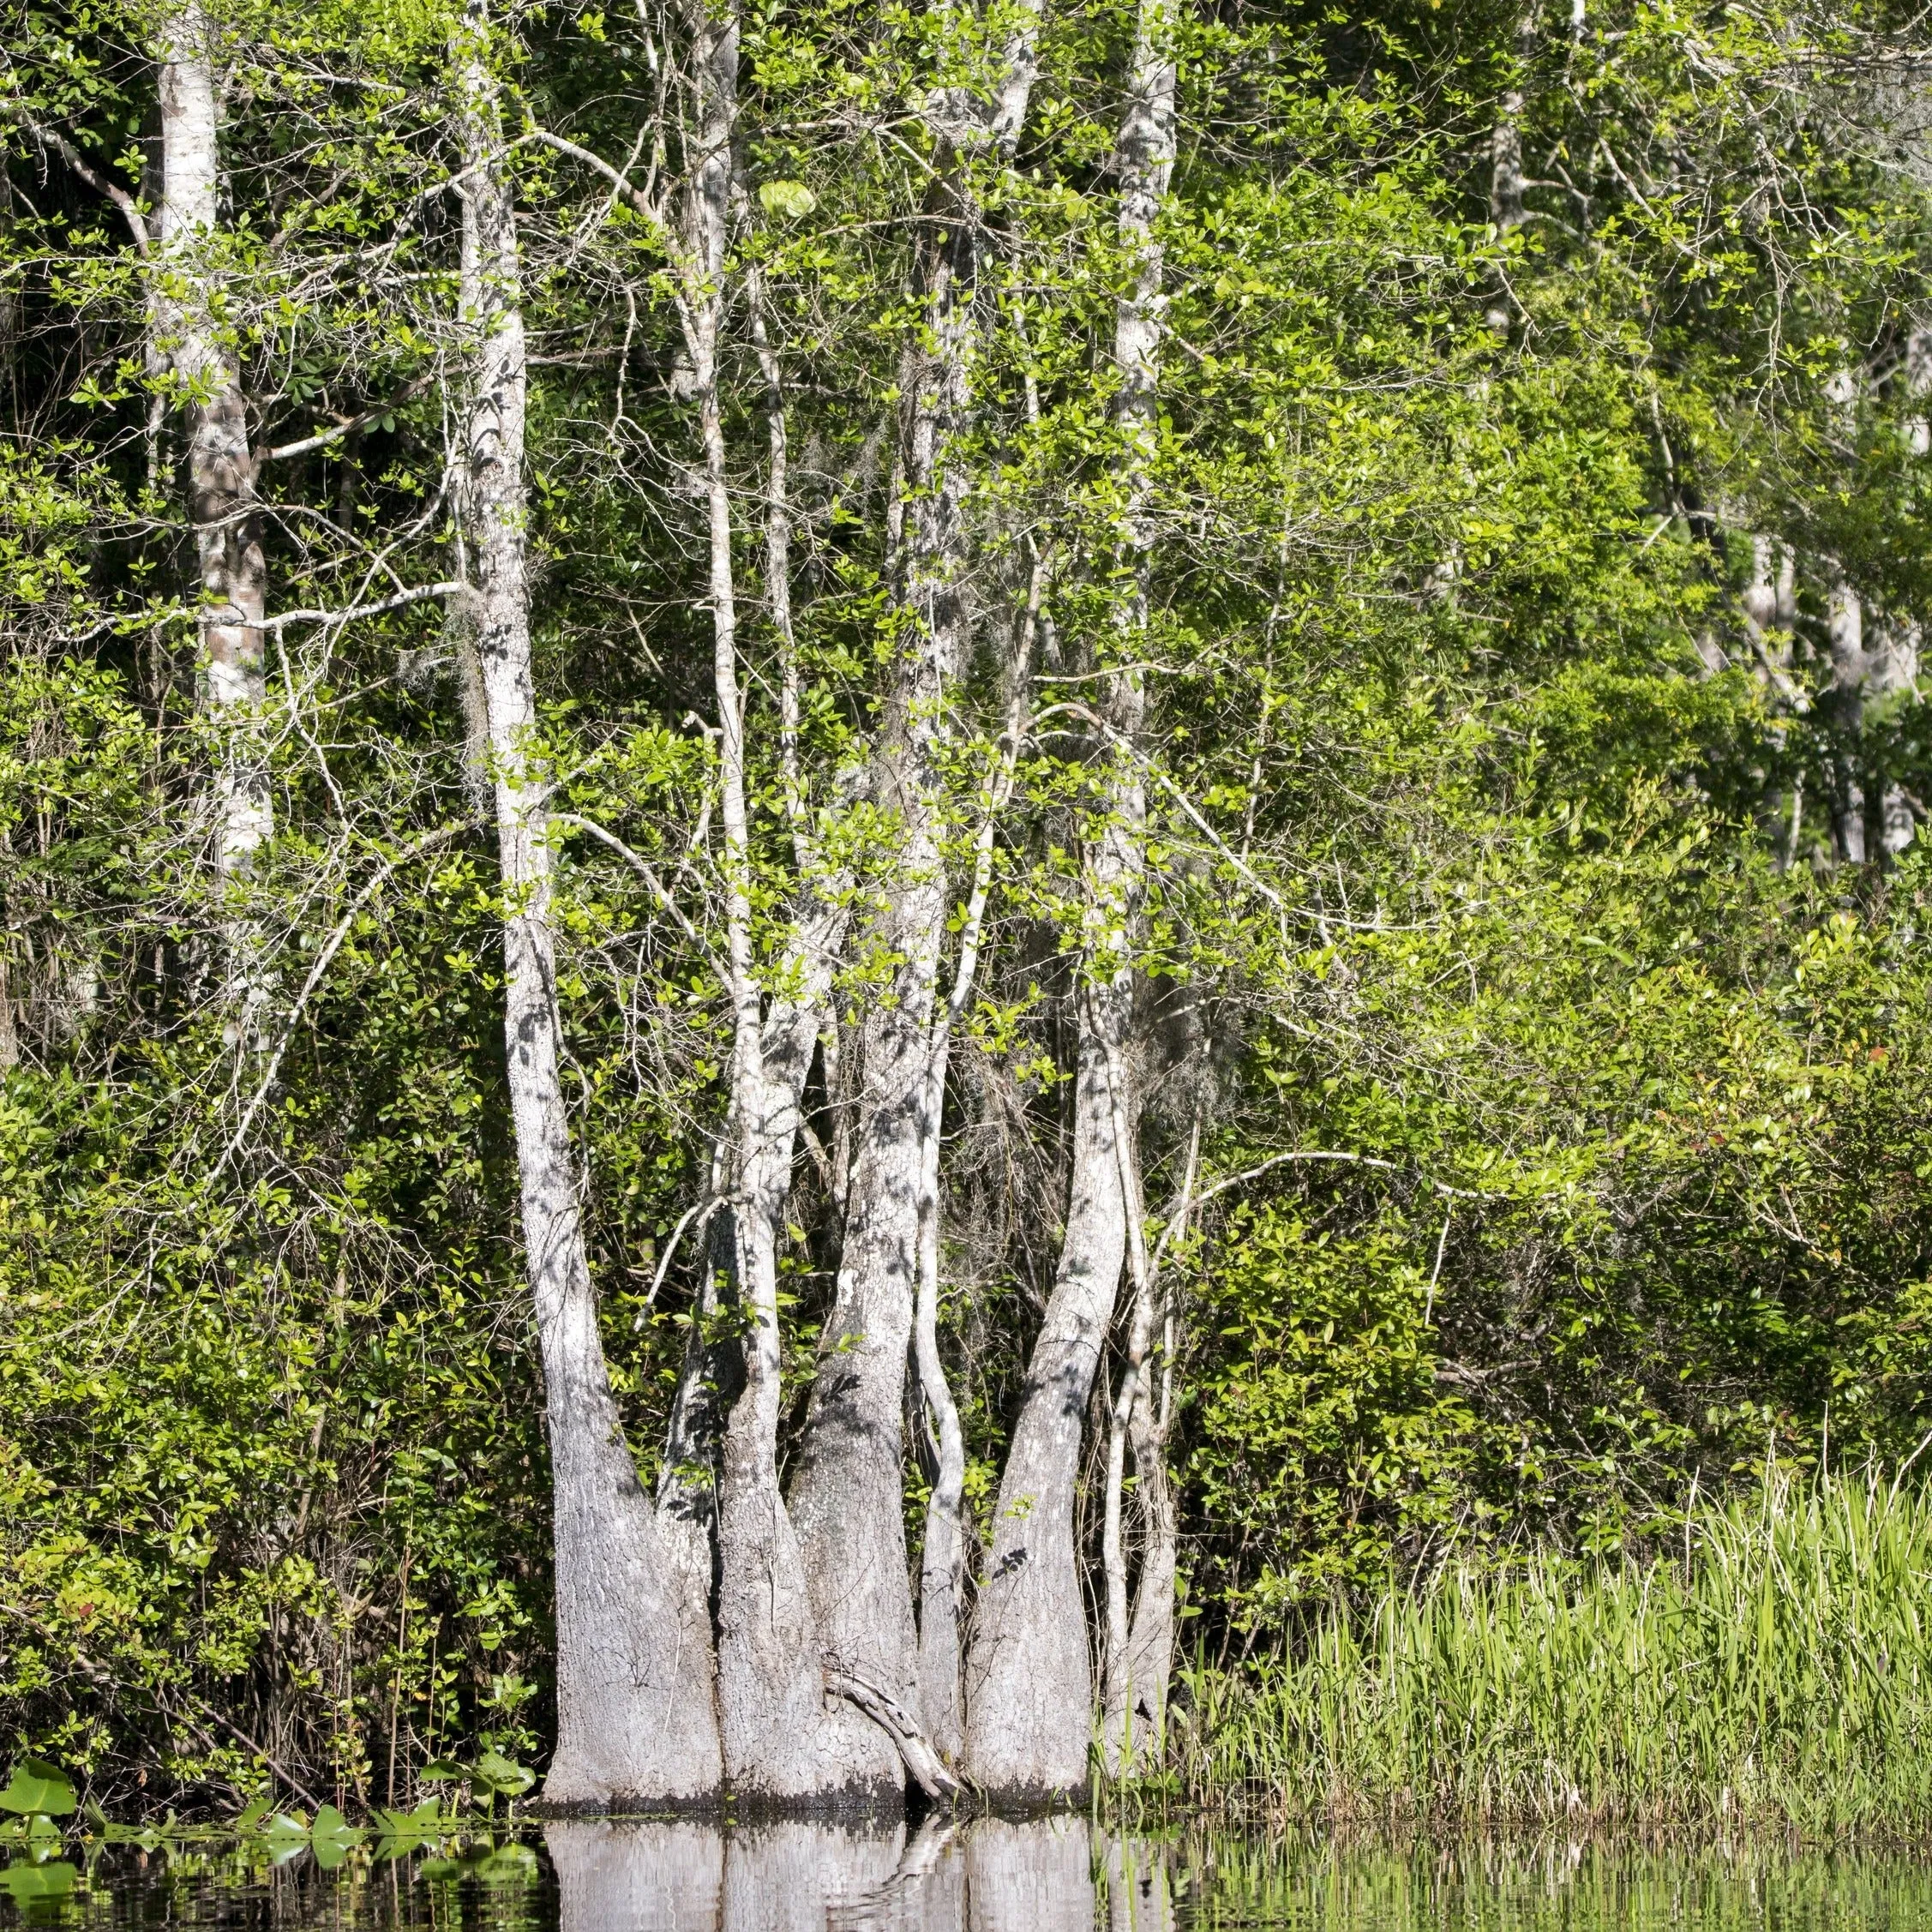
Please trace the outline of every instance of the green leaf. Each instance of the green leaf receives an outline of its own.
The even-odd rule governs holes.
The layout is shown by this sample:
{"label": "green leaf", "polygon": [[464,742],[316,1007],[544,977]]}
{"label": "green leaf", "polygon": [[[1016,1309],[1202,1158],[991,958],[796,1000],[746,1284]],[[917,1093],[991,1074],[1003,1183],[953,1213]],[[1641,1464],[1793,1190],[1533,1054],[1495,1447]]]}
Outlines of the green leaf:
{"label": "green leaf", "polygon": [[535,1782],[535,1773],[493,1750],[488,1750],[482,1755],[471,1775],[472,1784],[494,1793],[513,1797],[528,1790]]}
{"label": "green leaf", "polygon": [[26,1757],[16,1764],[7,1788],[0,1793],[0,1809],[15,1813],[63,1816],[72,1814],[77,1805],[73,1785],[58,1767],[42,1761]]}
{"label": "green leaf", "polygon": [[341,1863],[349,1851],[363,1841],[367,1833],[362,1828],[351,1826],[336,1807],[326,1804],[318,1809],[310,1833],[311,1848],[322,1869],[333,1869]]}
{"label": "green leaf", "polygon": [[44,1863],[20,1863],[10,1866],[0,1874],[0,1884],[19,1905],[63,1898],[73,1893],[78,1875],[76,1866],[65,1861],[54,1861]]}
{"label": "green leaf", "polygon": [[236,1831],[245,1834],[255,1832],[272,1809],[272,1800],[264,1797],[251,1801],[236,1820]]}
{"label": "green leaf", "polygon": [[768,214],[786,219],[797,219],[810,213],[818,206],[815,194],[804,183],[789,180],[777,180],[762,183],[758,190],[759,201]]}
{"label": "green leaf", "polygon": [[466,1768],[453,1760],[437,1759],[427,1763],[417,1774],[419,1782],[430,1783],[467,1779],[471,1775]]}

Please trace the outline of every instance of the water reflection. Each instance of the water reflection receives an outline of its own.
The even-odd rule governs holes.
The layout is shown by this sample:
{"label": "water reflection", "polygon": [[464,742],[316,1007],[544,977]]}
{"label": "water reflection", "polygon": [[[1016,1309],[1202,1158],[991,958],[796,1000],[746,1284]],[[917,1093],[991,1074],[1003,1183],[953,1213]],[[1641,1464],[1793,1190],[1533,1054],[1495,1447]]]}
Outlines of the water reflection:
{"label": "water reflection", "polygon": [[568,1823],[519,1842],[471,1833],[459,1843],[389,1854],[372,1842],[326,1869],[300,1845],[285,1861],[264,1856],[261,1843],[195,1835],[102,1845],[72,1838],[41,1863],[21,1845],[0,1866],[3,1932],[1912,1932],[1932,1924],[1932,1866],[1922,1857],[1825,1855],[1748,1839],[1664,1849],[1583,1840],[1343,1842],[1215,1832],[1180,1823],[1162,1839],[1110,1833],[1078,1818],[1021,1823],[983,1820],[858,1830],[813,1824]]}
{"label": "water reflection", "polygon": [[[1150,1851],[1099,1842],[1085,1819],[1059,1818],[1018,1823],[989,1819],[963,1825],[932,1818],[910,1835],[902,1825],[868,1829],[798,1821],[742,1826],[727,1833],[691,1823],[554,1823],[544,1834],[557,1880],[561,1932],[1093,1932],[1096,1921],[1095,1852],[1109,1890],[1143,1884],[1159,1863]],[[1109,1932],[1168,1932],[1169,1919],[1149,1911],[1138,1895],[1109,1915]],[[1149,1897],[1167,1904],[1165,1874]]]}

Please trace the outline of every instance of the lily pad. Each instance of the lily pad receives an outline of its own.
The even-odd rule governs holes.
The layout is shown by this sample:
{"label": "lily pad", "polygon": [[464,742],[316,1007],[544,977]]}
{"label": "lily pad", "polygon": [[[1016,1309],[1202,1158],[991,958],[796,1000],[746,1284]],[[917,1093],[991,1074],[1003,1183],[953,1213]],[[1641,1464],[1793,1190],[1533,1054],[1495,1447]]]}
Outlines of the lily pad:
{"label": "lily pad", "polygon": [[74,1785],[58,1767],[38,1759],[24,1758],[15,1766],[9,1785],[0,1792],[0,1809],[19,1814],[63,1816],[71,1815],[77,1807]]}

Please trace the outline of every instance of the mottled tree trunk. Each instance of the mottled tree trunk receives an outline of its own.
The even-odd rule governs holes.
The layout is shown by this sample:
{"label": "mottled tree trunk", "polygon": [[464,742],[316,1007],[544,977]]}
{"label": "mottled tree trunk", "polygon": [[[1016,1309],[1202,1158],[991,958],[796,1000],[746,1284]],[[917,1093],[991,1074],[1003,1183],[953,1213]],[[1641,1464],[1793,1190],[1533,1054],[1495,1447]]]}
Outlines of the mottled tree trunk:
{"label": "mottled tree trunk", "polygon": [[[1125,1577],[1119,1543],[1121,1494],[1118,1439],[1109,1452],[1109,1492],[1103,1507],[1115,1544],[1108,1582],[1102,1725],[1103,1753],[1111,1772],[1140,1770],[1164,1737],[1166,1695],[1172,1663],[1176,1562],[1176,1513],[1165,1460],[1167,1418],[1155,1392],[1154,1349],[1162,1339],[1155,1282],[1143,1239],[1143,1204],[1135,1152],[1138,1113],[1128,1088],[1125,1058],[1109,1039],[1107,1048],[1133,1298],[1127,1355],[1113,1425],[1132,1451],[1142,1531],[1141,1561],[1131,1623],[1122,1614]],[[1117,415],[1122,435],[1122,550],[1131,586],[1114,702],[1122,735],[1131,745],[1144,711],[1136,658],[1145,653],[1154,536],[1149,522],[1149,497],[1156,429],[1163,255],[1155,225],[1174,165],[1176,70],[1172,42],[1171,0],[1143,0],[1137,39],[1134,87],[1119,150],[1122,181],[1121,238],[1136,267],[1134,284],[1117,309],[1115,359],[1120,386]],[[1131,923],[1143,855],[1144,803],[1137,774],[1118,781],[1115,817],[1129,849],[1124,859]]]}
{"label": "mottled tree trunk", "polygon": [[[1500,99],[1490,139],[1489,219],[1500,238],[1521,227],[1526,216],[1522,130],[1525,105],[1524,78],[1535,44],[1534,6],[1527,4],[1516,24],[1516,65]],[[1485,317],[1489,327],[1501,336],[1509,334],[1514,304],[1504,269],[1497,270],[1494,294]]]}
{"label": "mottled tree trunk", "polygon": [[725,1423],[719,1476],[717,1626],[720,1724],[726,1774],[735,1792],[781,1803],[898,1795],[903,1779],[893,1740],[847,1703],[826,1699],[825,1646],[807,1589],[803,1557],[777,1483],[777,1449],[782,1393],[777,1260],[816,1014],[829,987],[828,953],[795,962],[804,978],[802,1010],[793,1008],[791,987],[766,1011],[754,961],[743,697],[739,676],[731,512],[718,370],[733,165],[739,33],[735,10],[697,4],[688,10],[695,91],[694,137],[681,236],[681,309],[699,413],[705,462],[716,694],[718,711],[723,898],[734,1024],[732,1099],[726,1154],[728,1269],[739,1321],[740,1389]]}
{"label": "mottled tree trunk", "polygon": [[1838,743],[1834,756],[1834,792],[1833,813],[1839,859],[1849,864],[1863,864],[1866,859],[1865,792],[1862,756],[1864,692],[1867,676],[1863,601],[1833,565],[1827,592],[1827,627],[1833,698],[1833,722]]}
{"label": "mottled tree trunk", "polygon": [[940,1129],[951,1040],[975,985],[999,821],[1011,796],[1023,728],[1034,637],[1039,621],[1045,570],[1036,560],[1011,674],[1005,755],[985,801],[952,982],[936,1023],[928,1061],[927,1132],[921,1152],[919,1269],[912,1349],[917,1397],[925,1412],[929,1434],[930,1485],[921,1555],[917,1669],[927,1733],[948,1765],[958,1761],[964,1747],[965,1713],[961,1647],[966,1535],[964,1435],[940,1355],[937,1329],[940,1284]]}
{"label": "mottled tree trunk", "polygon": [[[1157,1386],[1155,1350],[1160,1341],[1171,1350],[1173,1336],[1163,1336],[1158,1286],[1140,1236],[1143,1203],[1137,1173],[1123,1173],[1123,1191],[1129,1203],[1129,1260],[1133,1296],[1125,1365],[1110,1422],[1104,1514],[1105,1614],[1102,1756],[1111,1775],[1128,1775],[1148,1768],[1164,1742],[1166,1700],[1172,1667],[1176,1575],[1176,1512],[1165,1458],[1168,1404]],[[1124,1536],[1124,1457],[1131,1449],[1141,1533],[1141,1562],[1130,1616],[1127,1558]]]}
{"label": "mottled tree trunk", "polygon": [[505,900],[506,1045],[526,1259],[543,1357],[554,1488],[558,1740],[544,1794],[551,1803],[600,1807],[623,1800],[696,1801],[715,1795],[722,1775],[707,1603],[708,1569],[692,1538],[663,1533],[626,1444],[606,1369],[580,1218],[581,1170],[571,1141],[560,1075],[560,1026],[550,915],[554,861],[545,800],[549,776],[540,754],[530,642],[524,447],[526,381],[519,254],[485,18],[473,5],[452,50],[462,157],[462,306],[476,345],[459,494],[471,609],[483,676]]}
{"label": "mottled tree trunk", "polygon": [[[220,284],[219,105],[207,23],[199,6],[189,3],[165,17],[159,84],[162,160],[157,250],[149,294],[149,365],[172,376],[185,422],[187,506],[195,549],[200,603],[197,683],[219,748],[212,787],[216,876],[225,884],[243,879],[273,828],[263,721],[267,567],[255,502],[255,474],[238,360],[218,323],[213,297]],[[230,916],[223,933],[225,1023],[232,1040],[251,1038],[260,1029],[267,990],[258,937],[245,919]]]}
{"label": "mottled tree trunk", "polygon": [[[1866,661],[1870,696],[1882,703],[1916,688],[1919,665],[1921,628],[1915,620],[1887,616]],[[1878,791],[1877,829],[1880,856],[1888,861],[1898,858],[1911,845],[1916,829],[1915,813],[1904,787],[1888,773],[1881,776]]]}
{"label": "mottled tree trunk", "polygon": [[925,1146],[936,1133],[933,1047],[939,960],[948,901],[941,850],[945,789],[940,767],[951,689],[970,646],[964,465],[953,443],[971,417],[972,366],[980,327],[975,300],[983,227],[972,170],[1010,159],[1024,116],[1033,75],[1037,5],[1023,9],[1005,51],[1001,76],[986,103],[950,102],[945,109],[924,274],[926,343],[908,358],[901,428],[901,541],[897,602],[904,639],[875,765],[875,796],[899,825],[898,861],[871,929],[880,956],[896,961],[889,984],[870,997],[862,1032],[861,1118],[834,1305],[825,1327],[792,1498],[813,1597],[832,1657],[916,1713],[920,1702],[918,1644],[904,1536],[903,1400],[919,1277]]}
{"label": "mottled tree trunk", "polygon": [[1173,169],[1175,75],[1167,0],[1143,0],[1137,35],[1133,84],[1116,152],[1123,192],[1119,226],[1133,277],[1116,307],[1120,550],[1125,586],[1113,644],[1118,663],[1107,685],[1107,735],[1095,753],[1100,777],[1086,831],[1089,908],[1083,944],[1069,1214],[1056,1280],[1033,1355],[1000,1490],[993,1547],[980,1597],[969,1670],[969,1767],[981,1787],[1021,1797],[1069,1794],[1085,1786],[1095,1703],[1092,1663],[1074,1535],[1073,1510],[1084,1416],[1134,1222],[1136,1098],[1124,1089],[1133,1007],[1132,935],[1143,891],[1145,799],[1136,751],[1145,704],[1139,657],[1148,626],[1149,489],[1155,422],[1162,260],[1154,224]]}

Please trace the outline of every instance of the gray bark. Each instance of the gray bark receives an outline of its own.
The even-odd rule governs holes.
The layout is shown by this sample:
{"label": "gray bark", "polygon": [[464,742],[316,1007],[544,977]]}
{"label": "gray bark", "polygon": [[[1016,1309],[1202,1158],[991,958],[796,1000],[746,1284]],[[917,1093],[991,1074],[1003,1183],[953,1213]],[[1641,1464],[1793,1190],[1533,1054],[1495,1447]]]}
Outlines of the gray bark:
{"label": "gray bark", "polygon": [[[1890,619],[1885,627],[1871,663],[1874,693],[1884,699],[1916,688],[1919,670],[1922,627],[1916,617]],[[1932,393],[1932,332],[1915,328],[1908,337],[1904,375],[1911,411],[1905,423],[1908,447],[1922,456],[1932,444],[1932,427],[1921,413]],[[1901,784],[1887,780],[1880,798],[1879,830],[1881,855],[1894,860],[1909,847],[1916,832],[1915,808]]]}
{"label": "gray bark", "polygon": [[[1916,621],[1887,617],[1880,627],[1874,647],[1868,652],[1867,670],[1870,694],[1881,703],[1916,689],[1918,674],[1920,629]],[[1903,787],[1889,777],[1881,783],[1876,825],[1880,855],[1887,861],[1896,859],[1911,845],[1916,828],[1915,813]]]}
{"label": "gray bark", "polygon": [[[1160,1299],[1156,1266],[1149,1263],[1141,1233],[1144,1209],[1137,1172],[1123,1172],[1122,1187],[1129,1205],[1129,1267],[1133,1298],[1125,1362],[1110,1423],[1104,1517],[1107,1616],[1102,1726],[1103,1760],[1113,1776],[1131,1775],[1149,1769],[1165,1743],[1165,1706],[1172,1668],[1177,1564],[1175,1505],[1165,1459],[1171,1400],[1171,1376],[1157,1383],[1156,1345],[1171,1365],[1173,1328]],[[1123,1520],[1125,1451],[1132,1451],[1142,1538],[1141,1563],[1130,1619]],[[1118,1115],[1117,1144],[1126,1145],[1124,1107]],[[1125,1081],[1116,1068],[1112,1081],[1118,1097]]]}
{"label": "gray bark", "polygon": [[871,999],[863,1029],[861,1114],[834,1305],[827,1321],[791,1498],[815,1609],[837,1663],[916,1712],[920,1704],[918,1647],[903,1527],[903,1399],[918,1283],[924,1144],[939,1128],[933,1112],[933,1043],[938,970],[948,900],[940,849],[944,789],[939,767],[949,695],[970,645],[971,617],[965,594],[964,467],[949,446],[970,417],[973,358],[980,326],[974,300],[983,225],[971,184],[975,161],[1010,159],[1030,93],[1038,17],[1036,0],[1017,20],[999,77],[987,102],[939,104],[940,151],[924,276],[927,348],[909,359],[901,427],[901,563],[897,601],[908,635],[886,711],[875,774],[877,802],[899,821],[901,849],[872,931],[882,955],[897,960],[889,985]]}
{"label": "gray bark", "polygon": [[272,806],[258,717],[265,699],[264,660],[267,569],[255,504],[255,473],[238,362],[217,323],[211,293],[219,287],[219,109],[207,24],[198,4],[188,4],[166,17],[159,82],[162,159],[157,271],[152,285],[149,325],[153,347],[177,383],[185,419],[188,498],[201,603],[198,672],[206,706],[222,728],[222,767],[215,777],[216,864],[223,878],[243,875],[273,830]]}
{"label": "gray bark", "polygon": [[1139,657],[1148,622],[1149,480],[1155,423],[1162,261],[1154,224],[1173,166],[1175,76],[1167,0],[1143,0],[1137,26],[1132,88],[1116,150],[1123,190],[1119,226],[1133,276],[1116,309],[1119,540],[1126,586],[1114,641],[1119,663],[1107,686],[1111,739],[1098,752],[1101,775],[1088,834],[1088,888],[1069,1211],[1056,1280],[1033,1355],[1002,1481],[987,1573],[981,1585],[969,1669],[968,1761],[973,1779],[985,1789],[1026,1798],[1075,1792],[1084,1787],[1095,1697],[1072,1521],[1083,1422],[1131,1238],[1138,1234],[1130,1189],[1137,1111],[1122,1071],[1133,1017],[1132,936],[1142,896],[1146,801],[1133,751],[1145,708]]}
{"label": "gray bark", "polygon": [[1045,571],[1036,561],[1011,675],[1004,758],[985,804],[951,987],[937,1018],[928,1054],[926,1136],[921,1150],[919,1268],[912,1349],[917,1394],[930,1430],[931,1487],[925,1518],[921,1559],[917,1671],[927,1734],[947,1764],[955,1763],[963,1750],[965,1715],[960,1639],[967,1528],[964,1499],[965,1455],[963,1429],[941,1359],[937,1333],[940,1287],[940,1129],[951,1040],[975,984],[999,821],[1011,793],[1023,725],[1034,632],[1038,623]]}
{"label": "gray bark", "polygon": [[[1523,75],[1534,50],[1534,14],[1532,7],[1519,20],[1517,29],[1517,67],[1502,96],[1490,139],[1490,219],[1499,237],[1505,237],[1521,226],[1526,217],[1522,135],[1524,106]],[[1492,332],[1506,336],[1510,326],[1513,302],[1504,274],[1498,269],[1493,300],[1485,316]]]}
{"label": "gray bark", "polygon": [[753,955],[743,699],[739,676],[730,503],[717,368],[732,179],[739,33],[736,13],[695,4],[687,10],[696,97],[695,135],[681,239],[681,305],[704,445],[720,772],[723,899],[734,1019],[733,1096],[726,1153],[728,1268],[739,1322],[740,1389],[725,1423],[719,1479],[717,1624],[719,1718],[726,1774],[734,1791],[777,1803],[897,1795],[903,1789],[898,1749],[889,1734],[826,1693],[825,1645],[807,1593],[802,1557],[777,1479],[777,1448],[782,1395],[777,1266],[804,1077],[825,987],[825,955],[807,964],[809,1009],[792,1018],[781,998],[768,1017]]}
{"label": "gray bark", "polygon": [[531,669],[523,464],[526,380],[519,268],[511,193],[501,171],[501,112],[481,6],[472,6],[451,51],[462,159],[462,304],[475,347],[458,494],[487,714],[505,902],[506,1044],[526,1258],[543,1364],[555,1503],[558,1743],[544,1793],[552,1804],[604,1807],[620,1800],[696,1801],[716,1794],[721,1771],[702,1545],[659,1518],[641,1488],[611,1393],[580,1221],[580,1169],[571,1141],[560,1075],[560,1026],[550,916],[554,867]]}
{"label": "gray bark", "polygon": [[1867,675],[1863,604],[1858,594],[1833,566],[1827,593],[1827,634],[1836,704],[1835,721],[1842,744],[1837,756],[1833,816],[1840,860],[1851,864],[1863,864],[1866,858],[1865,790],[1857,747],[1863,724],[1863,700]]}
{"label": "gray bark", "polygon": [[1128,1014],[1112,981],[1092,991],[1096,1013],[1082,1029],[1076,1080],[1073,1160],[1068,1217],[1055,1281],[1032,1354],[999,1494],[992,1545],[979,1588],[968,1668],[967,1767],[974,1783],[996,1796],[1023,1801],[1075,1794],[1085,1787],[1095,1711],[1093,1671],[1072,1521],[1084,1415],[1114,1302],[1127,1239],[1107,1071],[1108,1040],[1124,1041]]}
{"label": "gray bark", "polygon": [[[1111,1774],[1131,1776],[1156,1767],[1165,1744],[1166,1704],[1173,1671],[1178,1576],[1178,1512],[1165,1458],[1173,1416],[1174,1370],[1180,1323],[1175,1299],[1161,1283],[1161,1264],[1171,1242],[1186,1232],[1197,1175],[1202,1117],[1197,1109],[1178,1203],[1150,1259],[1135,1241],[1129,1248],[1135,1293],[1125,1372],[1113,1412],[1104,1509],[1107,1584],[1105,1699],[1102,1725],[1103,1755]],[[1142,1551],[1131,1619],[1126,1615],[1126,1573],[1122,1533],[1122,1448],[1131,1449],[1136,1470]],[[1142,1199],[1134,1177],[1125,1177],[1123,1185],[1139,1215]]]}
{"label": "gray bark", "polygon": [[[1865,612],[1863,599],[1845,575],[1837,559],[1822,559],[1827,579],[1827,634],[1832,675],[1833,735],[1836,739],[1831,807],[1839,859],[1846,863],[1863,864],[1867,856],[1866,804],[1863,756],[1863,701],[1869,670],[1865,639]],[[1862,373],[1844,368],[1828,378],[1824,387],[1834,425],[1848,450],[1856,447]]]}

